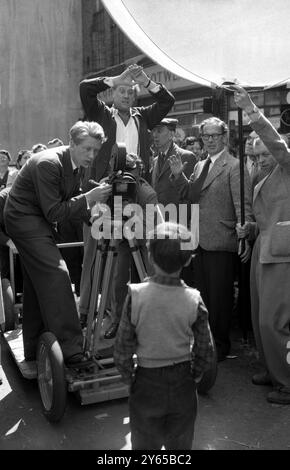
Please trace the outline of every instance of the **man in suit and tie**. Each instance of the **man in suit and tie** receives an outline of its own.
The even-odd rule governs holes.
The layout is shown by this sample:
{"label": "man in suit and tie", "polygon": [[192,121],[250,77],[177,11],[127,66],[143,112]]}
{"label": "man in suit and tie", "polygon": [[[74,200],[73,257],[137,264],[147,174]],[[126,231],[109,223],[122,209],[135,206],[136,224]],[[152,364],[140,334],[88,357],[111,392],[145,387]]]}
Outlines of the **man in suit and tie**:
{"label": "man in suit and tie", "polygon": [[177,205],[184,202],[181,198],[172,179],[170,177],[171,173],[169,159],[171,155],[179,155],[183,165],[184,165],[184,173],[188,178],[192,173],[197,160],[193,153],[187,150],[182,149],[174,143],[174,137],[178,120],[170,118],[163,118],[160,123],[156,125],[152,131],[154,145],[158,153],[153,162],[152,177],[152,185],[157,194],[158,202],[165,206],[171,203]]}
{"label": "man in suit and tie", "polygon": [[[192,203],[199,203],[199,245],[196,256],[193,261],[194,275],[197,287],[200,291],[208,309],[211,328],[216,342],[218,356],[218,360],[224,360],[230,351],[230,329],[234,298],[233,293],[238,247],[238,241],[234,225],[241,219],[239,161],[226,150],[228,130],[227,125],[215,116],[202,122],[200,126],[200,131],[208,156],[205,161],[198,162],[190,179],[184,174],[181,159],[175,156],[170,158],[171,171],[174,175],[176,187],[182,198],[186,199]],[[245,172],[245,210],[246,220],[252,220],[251,203],[251,193],[249,175]]]}
{"label": "man in suit and tie", "polygon": [[88,222],[90,215],[90,208],[98,201],[106,201],[111,191],[111,185],[103,184],[85,193],[80,194],[80,172],[90,164],[100,149],[105,139],[104,132],[101,126],[94,122],[79,122],[71,128],[69,145],[43,151],[31,157],[18,174],[9,194],[4,211],[4,219],[7,232],[15,244],[22,260],[24,288],[23,313],[23,330],[24,356],[27,361],[36,359],[37,342],[40,335],[45,330],[53,333],[59,342],[67,365],[82,366],[88,364],[83,352],[83,337],[72,290],[68,270],[55,241],[54,229],[57,223],[77,217],[81,217]]}

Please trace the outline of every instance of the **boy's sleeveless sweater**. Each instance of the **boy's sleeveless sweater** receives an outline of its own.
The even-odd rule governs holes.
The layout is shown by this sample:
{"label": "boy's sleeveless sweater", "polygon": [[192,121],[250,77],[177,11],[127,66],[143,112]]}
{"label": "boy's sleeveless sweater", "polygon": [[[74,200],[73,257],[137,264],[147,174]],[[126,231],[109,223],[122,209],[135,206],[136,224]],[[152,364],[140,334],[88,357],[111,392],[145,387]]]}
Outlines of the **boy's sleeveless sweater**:
{"label": "boy's sleeveless sweater", "polygon": [[191,358],[190,352],[193,339],[192,325],[196,321],[198,304],[200,300],[200,293],[195,289],[189,287],[183,283],[177,286],[160,284],[150,281],[138,284],[131,284],[130,287],[132,302],[131,313],[131,322],[135,327],[137,338],[137,350],[136,350],[138,365],[142,367],[162,367],[185,361],[189,361]]}

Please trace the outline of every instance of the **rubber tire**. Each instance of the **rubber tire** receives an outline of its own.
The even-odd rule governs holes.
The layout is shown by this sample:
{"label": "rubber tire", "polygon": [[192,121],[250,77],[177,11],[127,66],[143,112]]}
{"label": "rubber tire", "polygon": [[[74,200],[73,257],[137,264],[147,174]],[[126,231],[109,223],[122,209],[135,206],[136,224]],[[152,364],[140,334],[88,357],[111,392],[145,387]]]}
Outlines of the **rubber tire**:
{"label": "rubber tire", "polygon": [[[57,422],[61,420],[65,412],[67,400],[67,386],[65,378],[65,372],[63,355],[59,344],[54,334],[50,332],[46,332],[41,335],[38,343],[37,354],[37,372],[38,386],[41,398],[43,413],[49,422]],[[48,363],[50,368],[50,378],[51,384],[47,388],[46,380],[43,375]]]}
{"label": "rubber tire", "polygon": [[207,394],[210,389],[214,386],[216,380],[218,368],[217,362],[217,352],[215,342],[211,333],[211,336],[214,348],[214,356],[213,363],[211,368],[205,372],[201,380],[197,385],[197,390],[198,394],[203,395]]}
{"label": "rubber tire", "polygon": [[12,288],[9,279],[5,278],[1,280],[3,297],[4,315],[5,316],[4,331],[8,331],[13,330],[15,329],[16,317],[14,306],[14,297]]}

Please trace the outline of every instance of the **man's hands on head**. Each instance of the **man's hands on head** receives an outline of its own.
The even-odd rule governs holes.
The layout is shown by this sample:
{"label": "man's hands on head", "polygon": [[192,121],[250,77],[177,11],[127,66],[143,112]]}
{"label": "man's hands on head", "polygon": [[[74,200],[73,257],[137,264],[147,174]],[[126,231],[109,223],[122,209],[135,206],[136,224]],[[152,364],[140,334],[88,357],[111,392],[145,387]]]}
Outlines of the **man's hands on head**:
{"label": "man's hands on head", "polygon": [[145,86],[149,83],[149,78],[144,71],[142,66],[138,66],[137,64],[132,64],[123,72],[118,76],[112,77],[110,77],[114,86],[125,85],[129,86],[133,86],[137,84]]}
{"label": "man's hands on head", "polygon": [[133,64],[128,67],[128,70],[131,76],[133,81],[137,84],[145,86],[147,86],[150,80],[148,76],[146,74],[143,69],[143,67]]}

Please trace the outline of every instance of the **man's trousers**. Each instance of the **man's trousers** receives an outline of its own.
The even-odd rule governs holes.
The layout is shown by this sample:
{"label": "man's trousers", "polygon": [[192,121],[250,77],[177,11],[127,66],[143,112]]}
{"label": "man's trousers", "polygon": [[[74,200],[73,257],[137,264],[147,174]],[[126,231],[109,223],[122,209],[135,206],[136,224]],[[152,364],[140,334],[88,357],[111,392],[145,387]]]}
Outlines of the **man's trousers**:
{"label": "man's trousers", "polygon": [[199,247],[196,255],[193,261],[194,277],[196,283],[195,287],[199,290],[207,308],[209,313],[209,323],[215,340],[219,359],[230,353],[230,331],[234,297],[234,283],[236,271],[237,255],[236,253],[221,251],[208,251]]}
{"label": "man's trousers", "polygon": [[23,331],[24,353],[26,360],[35,360],[37,345],[40,334],[44,331],[50,331],[55,335],[60,345],[65,359],[83,352],[83,337],[72,290],[70,277],[65,263],[54,241],[52,236],[38,236],[28,238],[12,237],[19,252],[23,268],[24,297],[23,302]]}

